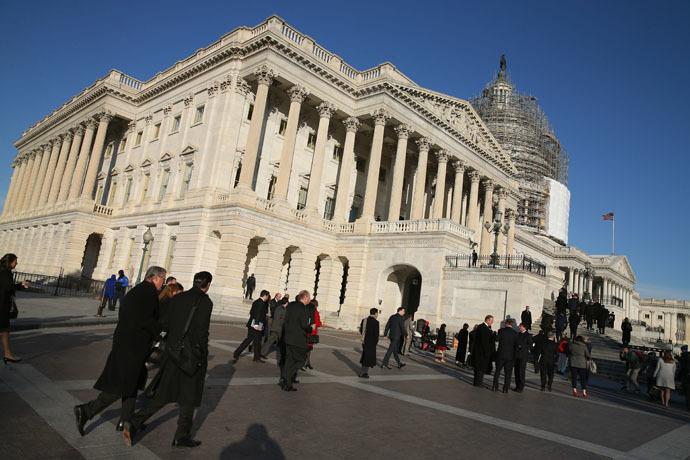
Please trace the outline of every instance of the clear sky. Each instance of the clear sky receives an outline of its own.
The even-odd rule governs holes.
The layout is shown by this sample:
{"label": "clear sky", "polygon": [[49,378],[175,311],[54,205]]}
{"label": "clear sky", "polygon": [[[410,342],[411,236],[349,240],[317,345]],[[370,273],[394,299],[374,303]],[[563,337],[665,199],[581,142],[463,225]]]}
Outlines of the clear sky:
{"label": "clear sky", "polygon": [[506,55],[509,74],[519,90],[535,95],[553,125],[557,137],[570,153],[569,187],[571,191],[569,243],[591,254],[611,253],[611,222],[602,221],[601,214],[616,210],[616,254],[627,254],[638,279],[637,289],[643,297],[690,299],[690,215],[688,175],[690,168],[690,1],[505,1],[481,2],[341,1],[249,2],[227,1],[40,1],[4,1],[0,6],[0,95],[5,107],[0,113],[0,200],[4,202],[16,149],[12,146],[25,130],[114,68],[143,81],[241,25],[255,26],[274,13],[359,70],[367,69],[387,60],[421,86],[464,99],[478,93],[498,70],[501,53]]}

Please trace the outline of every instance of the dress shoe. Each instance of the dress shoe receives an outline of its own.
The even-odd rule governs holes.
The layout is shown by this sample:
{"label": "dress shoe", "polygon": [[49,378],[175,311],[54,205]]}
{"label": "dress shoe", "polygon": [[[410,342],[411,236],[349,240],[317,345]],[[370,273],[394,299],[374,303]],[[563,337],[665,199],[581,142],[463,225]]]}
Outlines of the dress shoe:
{"label": "dress shoe", "polygon": [[498,387],[494,386],[496,387],[492,387],[491,389],[493,392],[497,392],[498,391]]}
{"label": "dress shoe", "polygon": [[190,439],[174,439],[172,442],[172,446],[175,447],[184,447],[193,448],[198,446],[201,445],[201,441]]}
{"label": "dress shoe", "polygon": [[233,357],[234,361],[238,361],[240,356],[236,351],[234,354],[233,352]]}
{"label": "dress shoe", "polygon": [[503,391],[504,394],[506,394],[510,391],[509,390],[508,388],[504,388]]}
{"label": "dress shoe", "polygon": [[573,388],[573,395],[574,397],[578,397],[578,393],[576,388]]}
{"label": "dress shoe", "polygon": [[547,389],[550,393],[552,390],[552,388],[550,384],[547,388]]}
{"label": "dress shoe", "polygon": [[260,358],[266,360],[264,359],[268,359],[267,356],[263,355],[260,355]]}
{"label": "dress shoe", "polygon": [[515,388],[514,391],[520,393],[522,393],[524,390],[521,388]]}
{"label": "dress shoe", "polygon": [[76,425],[79,432],[81,436],[84,436],[84,426],[88,419],[84,405],[78,405],[74,407],[74,412],[76,421]]}
{"label": "dress shoe", "polygon": [[[124,421],[120,420],[116,426],[116,431],[123,431],[124,427]],[[147,425],[145,424],[141,424],[141,425],[138,430],[138,431],[142,431],[145,430]]]}
{"label": "dress shoe", "polygon": [[300,381],[298,379],[294,378],[292,380],[291,378],[291,383],[300,383]]}
{"label": "dress shoe", "polygon": [[283,391],[289,392],[296,391],[298,390],[290,384],[286,384],[282,387]]}
{"label": "dress shoe", "polygon": [[258,363],[262,364],[266,362],[260,359],[258,359],[253,361],[254,363]]}
{"label": "dress shoe", "polygon": [[310,365],[312,364],[307,364],[305,367],[310,370],[311,370],[315,369]]}
{"label": "dress shoe", "polygon": [[301,369],[300,370],[304,372],[308,371],[307,370],[306,367],[301,367]]}
{"label": "dress shoe", "polygon": [[398,365],[398,369],[402,369],[406,364],[407,363],[401,363]]}
{"label": "dress shoe", "polygon": [[15,358],[3,357],[4,364],[7,365],[9,361],[9,363],[18,363],[22,361],[22,358],[16,357]]}
{"label": "dress shoe", "polygon": [[387,365],[381,365],[381,368],[390,370],[392,368]]}
{"label": "dress shoe", "polygon": [[586,398],[588,397],[587,392],[586,390],[583,390],[583,398],[587,399]]}
{"label": "dress shoe", "polygon": [[129,422],[124,422],[123,427],[123,438],[126,445],[131,447],[134,443],[136,435],[137,429]]}
{"label": "dress shoe", "polygon": [[366,373],[362,373],[364,374],[360,374],[359,377],[360,378],[364,378],[368,379],[369,377],[370,376]]}
{"label": "dress shoe", "polygon": [[281,390],[283,390],[286,384],[286,382],[282,377],[279,381],[278,385],[280,386]]}
{"label": "dress shoe", "polygon": [[542,392],[545,391],[545,387],[542,386],[541,389]]}

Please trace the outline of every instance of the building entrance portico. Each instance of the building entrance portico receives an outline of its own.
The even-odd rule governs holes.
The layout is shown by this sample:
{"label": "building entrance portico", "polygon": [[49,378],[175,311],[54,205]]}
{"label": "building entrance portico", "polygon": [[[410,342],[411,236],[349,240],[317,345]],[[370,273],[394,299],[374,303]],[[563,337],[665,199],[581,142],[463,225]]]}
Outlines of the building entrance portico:
{"label": "building entrance portico", "polygon": [[412,265],[401,264],[392,266],[381,272],[378,285],[378,293],[376,300],[382,318],[387,318],[396,312],[398,307],[405,307],[407,314],[414,314],[419,307],[422,279],[420,272]]}

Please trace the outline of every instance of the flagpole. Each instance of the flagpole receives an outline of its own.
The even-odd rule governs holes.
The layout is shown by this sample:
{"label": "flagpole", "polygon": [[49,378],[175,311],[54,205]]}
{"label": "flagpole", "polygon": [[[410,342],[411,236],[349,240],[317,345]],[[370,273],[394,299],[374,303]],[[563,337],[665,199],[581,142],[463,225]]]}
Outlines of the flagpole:
{"label": "flagpole", "polygon": [[615,253],[615,210],[613,211],[612,226],[612,250],[611,254],[614,255]]}

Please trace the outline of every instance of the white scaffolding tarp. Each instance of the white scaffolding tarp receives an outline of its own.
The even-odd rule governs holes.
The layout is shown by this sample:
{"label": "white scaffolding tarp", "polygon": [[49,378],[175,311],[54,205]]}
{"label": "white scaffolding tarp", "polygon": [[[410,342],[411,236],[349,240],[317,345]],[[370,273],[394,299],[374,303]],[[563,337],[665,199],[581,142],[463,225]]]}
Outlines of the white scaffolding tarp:
{"label": "white scaffolding tarp", "polygon": [[562,241],[567,244],[568,240],[569,214],[570,196],[570,191],[566,186],[555,180],[548,178],[543,179],[549,190],[548,211],[546,233]]}

